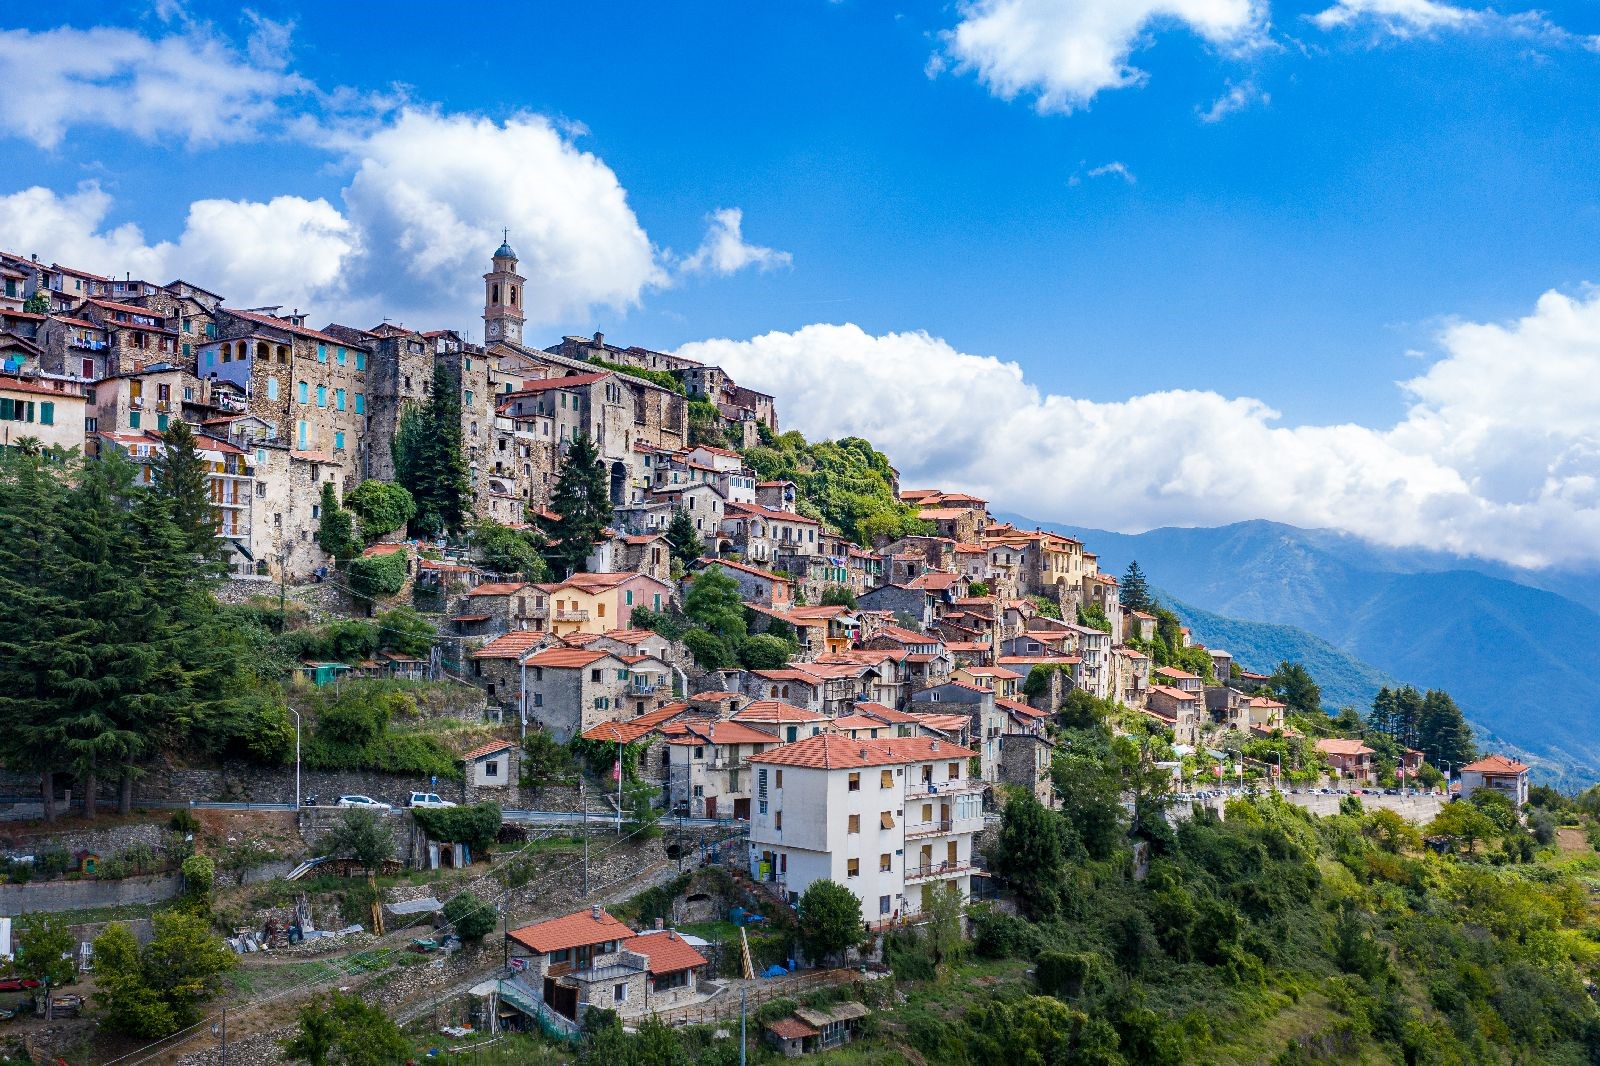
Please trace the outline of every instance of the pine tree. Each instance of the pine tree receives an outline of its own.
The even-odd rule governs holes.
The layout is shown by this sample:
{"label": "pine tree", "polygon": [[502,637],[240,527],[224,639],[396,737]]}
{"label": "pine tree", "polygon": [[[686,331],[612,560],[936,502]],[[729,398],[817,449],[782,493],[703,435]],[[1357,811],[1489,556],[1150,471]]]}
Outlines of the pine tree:
{"label": "pine tree", "polygon": [[1402,746],[1416,748],[1420,745],[1420,732],[1425,703],[1423,695],[1413,686],[1407,685],[1393,692],[1392,728],[1390,734]]}
{"label": "pine tree", "polygon": [[685,569],[705,552],[704,544],[689,515],[681,506],[674,510],[672,518],[665,532],[669,544],[672,559],[679,563]]}
{"label": "pine tree", "polygon": [[1448,762],[1454,767],[1459,767],[1472,761],[1476,754],[1471,729],[1452,697],[1446,692],[1439,690],[1429,690],[1424,697],[1419,721],[1417,742],[1411,745],[1431,754],[1437,760]]}
{"label": "pine tree", "polygon": [[592,548],[612,518],[613,509],[609,494],[609,479],[592,439],[586,434],[580,433],[574,436],[549,504],[554,519],[541,519],[540,525],[547,539],[546,558],[555,574],[563,578],[581,570]]}
{"label": "pine tree", "polygon": [[217,537],[217,517],[212,499],[209,473],[196,447],[196,438],[187,423],[180,419],[175,421],[163,436],[165,448],[153,464],[153,477],[156,494],[168,500],[171,520],[179,531],[190,554],[209,563],[221,557],[220,543]]}
{"label": "pine tree", "polygon": [[1375,731],[1392,737],[1394,733],[1395,711],[1395,694],[1385,685],[1380,688],[1374,699],[1372,709],[1366,720],[1368,727]]}
{"label": "pine tree", "polygon": [[1150,612],[1154,604],[1145,575],[1135,560],[1130,563],[1122,579],[1120,591],[1120,604],[1130,610],[1144,612]]}

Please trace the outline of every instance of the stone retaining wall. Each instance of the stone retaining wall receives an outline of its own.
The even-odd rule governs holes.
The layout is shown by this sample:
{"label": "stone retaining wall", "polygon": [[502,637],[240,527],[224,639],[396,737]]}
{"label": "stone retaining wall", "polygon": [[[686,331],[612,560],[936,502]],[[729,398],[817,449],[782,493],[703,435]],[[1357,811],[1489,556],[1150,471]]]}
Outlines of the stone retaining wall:
{"label": "stone retaining wall", "polygon": [[0,885],[0,915],[14,916],[34,912],[57,912],[129,904],[146,904],[164,901],[177,895],[181,887],[181,877],[175,874],[131,877],[120,880],[63,880]]}

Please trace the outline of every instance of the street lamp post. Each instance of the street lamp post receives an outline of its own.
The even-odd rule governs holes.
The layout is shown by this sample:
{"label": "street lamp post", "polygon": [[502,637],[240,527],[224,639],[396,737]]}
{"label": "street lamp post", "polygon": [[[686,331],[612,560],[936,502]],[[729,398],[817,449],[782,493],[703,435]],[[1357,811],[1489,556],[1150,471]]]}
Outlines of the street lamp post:
{"label": "street lamp post", "polygon": [[1282,764],[1282,753],[1275,750],[1271,750],[1268,752],[1276,758],[1277,775],[1273,777],[1273,787],[1275,791],[1279,789],[1279,782],[1282,776],[1283,771]]}
{"label": "street lamp post", "polygon": [[301,740],[302,724],[300,712],[290,706],[289,711],[295,717],[295,809],[298,814],[301,808]]}

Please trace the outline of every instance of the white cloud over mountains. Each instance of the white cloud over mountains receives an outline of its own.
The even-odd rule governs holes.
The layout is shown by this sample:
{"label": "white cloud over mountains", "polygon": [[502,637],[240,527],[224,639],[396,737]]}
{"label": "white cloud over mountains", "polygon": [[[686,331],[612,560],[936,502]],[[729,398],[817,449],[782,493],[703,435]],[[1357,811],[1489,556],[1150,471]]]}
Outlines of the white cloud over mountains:
{"label": "white cloud over mountains", "polygon": [[1125,529],[1213,524],[1265,517],[1304,526],[1343,529],[1389,545],[1422,545],[1529,565],[1600,561],[1600,389],[1600,291],[1574,296],[1547,292],[1528,316],[1507,324],[1455,324],[1440,333],[1441,359],[1403,387],[1411,400],[1405,419],[1385,430],[1350,424],[1287,426],[1265,402],[1206,391],[1159,391],[1108,404],[1039,392],[1015,363],[961,352],[921,331],[873,336],[852,325],[817,325],[742,341],[714,340],[687,345],[679,353],[723,366],[741,382],[780,395],[785,422],[811,436],[863,435],[888,452],[907,486],[934,485],[983,493],[997,507],[1043,518]]}
{"label": "white cloud over mountains", "polygon": [[181,275],[222,291],[235,305],[286,304],[367,326],[386,316],[420,325],[474,329],[482,300],[480,276],[506,228],[522,258],[530,325],[548,324],[602,307],[621,311],[638,304],[649,290],[672,285],[675,267],[723,276],[745,269],[767,270],[789,263],[789,253],[745,242],[737,207],[713,213],[703,246],[682,264],[652,243],[615,171],[577,144],[583,127],[524,112],[499,121],[411,104],[400,91],[384,97],[316,86],[289,70],[290,25],[248,16],[249,39],[241,50],[211,27],[179,17],[180,29],[154,38],[125,29],[0,31],[0,80],[9,94],[0,115],[0,132],[54,149],[79,128],[110,128],[172,148],[276,137],[317,162],[331,155],[348,180],[335,202],[283,195],[264,202],[207,199],[191,203],[178,236],[149,243],[138,226],[118,222],[110,193],[93,183],[69,192],[36,187],[0,196],[0,244],[100,273],[136,273],[160,281]]}

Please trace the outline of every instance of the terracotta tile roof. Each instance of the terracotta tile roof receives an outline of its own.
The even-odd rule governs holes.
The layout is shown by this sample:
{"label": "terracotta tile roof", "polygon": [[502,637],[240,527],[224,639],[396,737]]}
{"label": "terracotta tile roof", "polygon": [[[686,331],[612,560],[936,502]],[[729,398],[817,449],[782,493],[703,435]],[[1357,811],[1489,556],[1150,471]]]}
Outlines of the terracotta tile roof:
{"label": "terracotta tile roof", "polygon": [[611,630],[599,635],[631,646],[637,646],[652,638],[659,637],[653,630],[632,628]]}
{"label": "terracotta tile roof", "polygon": [[472,659],[519,659],[543,641],[548,636],[544,632],[535,630],[518,630],[503,635],[471,654]]}
{"label": "terracotta tile roof", "polygon": [[848,769],[907,764],[931,760],[969,758],[978,753],[964,747],[924,737],[904,738],[852,739],[837,733],[822,733],[788,744],[782,745],[752,757],[750,762],[810,768]]}
{"label": "terracotta tile roof", "polygon": [[539,380],[524,381],[521,387],[511,393],[501,394],[501,397],[509,396],[513,397],[561,388],[578,387],[594,383],[610,375],[610,370],[594,373],[576,374]]}
{"label": "terracotta tile roof", "polygon": [[496,596],[509,595],[527,587],[525,582],[487,582],[479,585],[466,594],[470,597],[485,596]]}
{"label": "terracotta tile roof", "polygon": [[719,703],[729,700],[738,701],[742,700],[748,702],[748,697],[738,692],[714,691],[708,691],[693,694],[688,697],[690,702],[701,703]]}
{"label": "terracotta tile roof", "polygon": [[1176,700],[1196,701],[1200,698],[1199,694],[1167,686],[1152,685],[1148,692],[1162,694]]}
{"label": "terracotta tile roof", "polygon": [[552,647],[538,653],[528,660],[528,665],[544,668],[582,668],[606,658],[612,657],[610,652],[566,647]]}
{"label": "terracotta tile roof", "polygon": [[691,721],[673,723],[665,728],[671,744],[775,744],[779,738],[773,734],[738,721],[729,720],[709,722],[702,724]]}
{"label": "terracotta tile roof", "polygon": [[1180,669],[1168,666],[1163,666],[1156,669],[1156,673],[1164,676],[1171,677],[1183,680],[1198,680],[1200,676]]}
{"label": "terracotta tile roof", "polygon": [[996,662],[1002,666],[1035,665],[1076,665],[1081,664],[1082,660],[1081,656],[1068,656],[1040,654],[1020,656],[1015,655],[998,657]]}
{"label": "terracotta tile roof", "polygon": [[738,452],[723,448],[701,444],[692,447],[687,451],[701,451],[712,454],[741,459],[743,458]]}
{"label": "terracotta tile roof", "polygon": [[885,729],[890,728],[890,723],[862,714],[851,714],[838,717],[831,720],[826,727],[836,731],[846,731],[862,729]]}
{"label": "terracotta tile roof", "polygon": [[925,507],[918,511],[918,518],[933,521],[957,519],[972,513],[974,508],[961,508]]}
{"label": "terracotta tile roof", "polygon": [[407,552],[407,546],[403,544],[374,544],[365,549],[362,553],[364,557],[376,557]]}
{"label": "terracotta tile roof", "polygon": [[1496,774],[1520,774],[1526,772],[1530,769],[1527,765],[1498,754],[1492,754],[1460,768],[1462,772],[1469,771]]}
{"label": "terracotta tile roof", "polygon": [[1338,738],[1324,738],[1318,740],[1315,745],[1317,750],[1325,754],[1347,756],[1357,756],[1365,754],[1374,754],[1374,750],[1357,740]]}
{"label": "terracotta tile roof", "polygon": [[755,504],[730,502],[726,506],[725,515],[734,515],[743,514],[766,518],[772,520],[784,521],[807,525],[820,526],[818,521],[795,513],[776,510]]}
{"label": "terracotta tile roof", "polygon": [[732,720],[744,722],[786,724],[796,724],[811,723],[825,720],[825,715],[776,700],[753,701],[732,715]]}
{"label": "terracotta tile roof", "polygon": [[996,697],[995,702],[997,706],[1010,710],[1030,719],[1040,719],[1048,717],[1048,713],[1033,707],[1024,702],[1002,697]]}
{"label": "terracotta tile roof", "polygon": [[603,722],[580,734],[584,739],[611,742],[632,743],[663,724],[690,709],[688,703],[679,702],[666,705],[628,720]]}
{"label": "terracotta tile roof", "polygon": [[514,929],[507,934],[509,938],[540,954],[610,941],[619,941],[632,938],[634,934],[630,928],[601,908],[597,918],[589,908],[562,917]]}
{"label": "terracotta tile roof", "polygon": [[290,450],[290,456],[292,460],[326,464],[342,464],[342,460],[322,452],[312,451]]}
{"label": "terracotta tile roof", "polygon": [[495,740],[478,746],[463,753],[460,758],[465,761],[470,761],[514,748],[513,742],[506,740]]}
{"label": "terracotta tile roof", "polygon": [[857,712],[867,714],[893,724],[904,724],[913,723],[917,720],[910,714],[871,701],[858,701],[855,705]]}
{"label": "terracotta tile roof", "polygon": [[673,930],[644,932],[623,942],[622,948],[645,956],[649,959],[648,970],[653,975],[676,972],[698,966],[706,965],[708,960]]}
{"label": "terracotta tile roof", "polygon": [[0,389],[13,392],[22,392],[56,398],[84,400],[84,395],[80,392],[67,392],[37,384],[14,377],[0,377]]}
{"label": "terracotta tile roof", "polygon": [[964,715],[939,713],[912,713],[912,717],[921,725],[925,727],[948,733],[958,733],[971,724],[971,719]]}
{"label": "terracotta tile roof", "polygon": [[977,677],[992,677],[1002,680],[1012,679],[1010,680],[1020,679],[1023,675],[1003,667],[970,666],[961,668],[961,672]]}
{"label": "terracotta tile roof", "polygon": [[785,1017],[768,1024],[766,1028],[783,1040],[801,1040],[821,1035],[819,1030],[795,1017]]}
{"label": "terracotta tile roof", "polygon": [[344,347],[362,349],[363,345],[355,344],[346,339],[302,326],[297,326],[289,322],[266,315],[248,311],[224,308],[225,313],[263,325],[271,326],[296,335],[313,338]]}
{"label": "terracotta tile roof", "polygon": [[962,575],[940,571],[929,571],[907,582],[905,587],[914,589],[933,590],[945,590],[965,581]]}
{"label": "terracotta tile roof", "polygon": [[108,310],[139,315],[161,321],[164,317],[160,312],[144,307],[116,302],[99,298],[89,297],[86,302],[95,306]]}
{"label": "terracotta tile roof", "polygon": [[707,557],[703,557],[697,561],[706,566],[713,565],[732,569],[758,577],[776,583],[788,583],[791,579],[784,578],[774,573],[744,563]]}
{"label": "terracotta tile roof", "polygon": [[883,637],[903,643],[914,644],[937,644],[942,642],[939,636],[919,633],[896,625],[888,625],[883,627],[876,633],[874,637]]}

